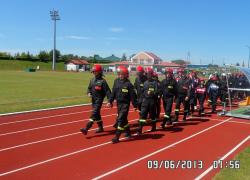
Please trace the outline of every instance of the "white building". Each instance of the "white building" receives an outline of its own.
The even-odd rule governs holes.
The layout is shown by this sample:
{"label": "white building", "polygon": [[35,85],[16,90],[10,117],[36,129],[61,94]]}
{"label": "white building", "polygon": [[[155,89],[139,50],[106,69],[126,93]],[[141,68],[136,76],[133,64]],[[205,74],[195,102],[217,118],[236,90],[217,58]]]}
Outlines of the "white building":
{"label": "white building", "polygon": [[152,65],[159,64],[163,61],[160,58],[153,53],[149,52],[141,51],[143,52],[140,52],[133,56],[130,61],[132,63],[140,65]]}
{"label": "white building", "polygon": [[66,65],[66,70],[69,71],[86,71],[90,69],[90,67],[89,63],[85,60],[70,60]]}
{"label": "white building", "polygon": [[109,64],[109,70],[113,71],[115,72],[117,67],[120,65],[126,66],[127,67],[129,71],[136,71],[136,67],[140,65],[146,68],[146,67],[150,67],[154,69],[154,71],[159,72],[163,72],[165,68],[172,68],[175,70],[177,70],[179,68],[183,68],[184,66],[170,62],[164,61],[153,53],[152,52],[148,52],[142,51],[133,56],[129,61],[124,61],[114,62]]}

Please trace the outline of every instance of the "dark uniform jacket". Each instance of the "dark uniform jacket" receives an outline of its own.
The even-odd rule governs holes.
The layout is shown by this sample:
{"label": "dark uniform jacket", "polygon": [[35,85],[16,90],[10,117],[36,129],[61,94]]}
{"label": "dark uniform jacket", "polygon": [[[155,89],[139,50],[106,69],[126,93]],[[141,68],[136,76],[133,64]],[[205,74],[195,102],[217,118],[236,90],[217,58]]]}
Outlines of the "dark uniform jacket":
{"label": "dark uniform jacket", "polygon": [[159,91],[158,82],[152,79],[153,80],[147,80],[144,84],[143,92],[142,94],[142,98],[152,98],[157,99],[159,94]]}
{"label": "dark uniform jacket", "polygon": [[136,90],[138,99],[140,98],[143,91],[144,83],[147,79],[146,76],[143,76],[139,78],[138,76],[135,80],[134,86]]}
{"label": "dark uniform jacket", "polygon": [[94,78],[92,78],[89,84],[88,88],[87,93],[90,93],[92,95],[92,99],[97,100],[97,99],[99,100],[103,100],[106,95],[109,99],[111,93],[110,89],[106,81],[106,80],[101,77],[96,78],[95,76]]}
{"label": "dark uniform jacket", "polygon": [[179,79],[179,80],[177,84],[177,95],[180,96],[185,96],[190,97],[191,87],[191,82],[189,78],[183,78]]}
{"label": "dark uniform jacket", "polygon": [[227,81],[222,79],[219,84],[219,91],[222,92],[227,92],[228,87],[227,86]]}
{"label": "dark uniform jacket", "polygon": [[127,79],[122,80],[118,78],[114,81],[114,83],[109,101],[111,104],[116,98],[117,103],[119,104],[121,103],[130,104],[130,101],[132,101],[133,106],[136,107],[137,107],[137,97],[135,92],[134,87],[131,82]]}
{"label": "dark uniform jacket", "polygon": [[175,79],[172,79],[168,78],[163,80],[162,79],[160,86],[160,90],[161,94],[163,97],[163,99],[170,97],[176,96],[177,92],[177,83]]}

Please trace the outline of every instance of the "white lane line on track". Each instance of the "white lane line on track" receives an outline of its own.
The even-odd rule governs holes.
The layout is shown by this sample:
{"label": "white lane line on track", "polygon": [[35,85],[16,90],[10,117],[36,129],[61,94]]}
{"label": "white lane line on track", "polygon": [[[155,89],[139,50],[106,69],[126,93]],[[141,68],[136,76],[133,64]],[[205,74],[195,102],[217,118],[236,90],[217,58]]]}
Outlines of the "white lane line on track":
{"label": "white lane line on track", "polygon": [[63,109],[68,108],[78,107],[83,106],[87,106],[92,104],[90,103],[84,103],[86,104],[81,104],[68,106],[64,106],[51,108],[40,109],[27,111],[23,111],[10,113],[6,113],[0,114],[0,118],[2,115],[2,117],[4,116],[15,115],[27,113],[38,112],[42,111],[55,110]]}
{"label": "white lane line on track", "polygon": [[231,120],[233,121],[229,121],[229,122],[242,124],[246,124],[250,125],[250,123],[246,122],[235,121]]}
{"label": "white lane line on track", "polygon": [[[93,110],[92,109],[85,111],[81,111],[69,113],[62,114],[49,116],[43,116],[41,117],[28,119],[16,121],[3,123],[0,123],[0,126],[3,125],[18,123],[24,122],[37,120],[50,118],[64,116],[75,114],[87,112],[91,112]],[[0,119],[1,117],[2,116],[6,116],[14,114],[18,114],[34,112],[40,111],[53,110],[69,108],[81,106],[85,106],[90,105],[92,104],[90,103],[86,104],[83,104],[70,106],[60,107],[44,109],[39,110],[25,111],[13,113],[0,114]],[[115,105],[111,108],[115,109],[118,107]],[[111,109],[109,108],[102,108],[102,110],[105,109]],[[104,103],[105,105],[105,102]],[[91,109],[91,106],[90,107]]]}
{"label": "white lane line on track", "polygon": [[[2,149],[0,149],[0,153],[1,152],[9,150],[18,148],[26,146],[40,143],[49,141],[63,138],[79,134],[83,134],[80,132],[74,132],[76,133],[72,133],[64,135],[54,137],[50,138],[37,141],[27,143],[14,146]],[[94,131],[98,129],[99,128],[93,128],[95,129],[90,129],[89,132],[92,131]],[[111,127],[113,126],[113,124],[111,125],[104,126],[104,128]],[[136,119],[131,120],[128,122],[133,122],[137,120],[138,120],[138,118]]]}
{"label": "white lane line on track", "polygon": [[[35,130],[48,128],[57,126],[61,126],[63,125],[76,123],[86,121],[90,119],[88,118],[86,119],[82,119],[68,122],[55,124],[51,125],[38,127],[34,128],[28,129],[17,131],[10,132],[6,133],[0,134],[0,137],[3,136],[14,134],[26,132],[30,131],[34,131]],[[116,113],[114,114],[113,114],[102,116],[103,117],[107,117],[117,115]]]}
{"label": "white lane line on track", "polygon": [[[50,138],[44,139],[38,141],[28,142],[30,143],[21,144],[5,148],[1,149],[0,148],[0,152],[9,150],[18,148],[26,146],[35,144],[49,141],[59,139],[66,137],[72,136],[74,135],[81,134],[81,132],[74,132],[76,133],[72,133],[63,135]],[[114,126],[112,125],[106,125],[108,126],[104,126],[104,128]],[[88,130],[90,131],[93,131],[99,129],[97,128],[93,129]],[[139,119],[136,119],[132,120],[128,121],[128,122],[132,122],[137,120]],[[130,110],[129,112],[131,112]],[[162,112],[161,114],[163,114]]]}
{"label": "white lane line on track", "polygon": [[[19,123],[32,121],[44,119],[57,117],[66,116],[70,115],[83,113],[90,112],[93,110],[88,110],[86,111],[79,111],[70,113],[66,113],[57,115],[47,116],[40,117],[28,119],[15,121],[11,122],[0,123],[0,126],[5,125]],[[108,108],[101,108],[104,109],[110,109]],[[115,106],[114,108],[116,108]]]}
{"label": "white lane line on track", "polygon": [[[27,143],[23,144],[21,144],[5,148],[1,149],[0,148],[0,152],[4,151],[18,148],[26,146],[35,144],[49,141],[59,139],[66,137],[71,136],[78,134],[80,134],[80,132],[74,132],[76,133],[72,133],[63,135],[50,138],[40,140]],[[213,119],[209,119],[209,120],[218,121],[225,121],[223,120]],[[234,121],[227,121],[230,122],[238,123],[240,122]],[[93,129],[89,130],[90,131],[96,130],[98,128]],[[110,127],[110,125],[106,126],[103,127]],[[132,120],[128,122],[132,122],[135,120]],[[206,118],[200,118],[203,119],[208,119]],[[160,113],[163,114],[165,113]],[[250,123],[246,123],[249,124],[250,124]],[[242,123],[244,123],[243,121]]]}
{"label": "white lane line on track", "polygon": [[[0,126],[11,124],[14,124],[19,123],[32,121],[44,119],[58,117],[70,115],[83,113],[87,112],[91,112],[92,110],[91,108],[90,110],[84,111],[80,111],[69,113],[62,114],[49,116],[45,116],[34,118],[29,119],[21,120],[10,122],[0,123]],[[117,108],[117,106],[113,106],[113,110],[115,108]],[[109,108],[102,108],[102,110],[105,109],[111,109]],[[83,104],[86,105],[91,105],[89,104]],[[71,106],[74,107],[76,106]],[[62,108],[64,108],[63,106]],[[47,110],[46,108],[45,110]],[[181,110],[183,110],[182,108]]]}
{"label": "white lane line on track", "polygon": [[[242,145],[247,141],[250,140],[250,135],[249,135],[234,147],[226,154],[221,158],[218,160],[223,160],[225,159],[235,151]],[[199,180],[203,178],[205,176],[211,171],[213,170],[213,166],[211,165],[210,167],[201,174],[195,178],[195,180]]]}
{"label": "white lane line on track", "polygon": [[[161,152],[162,151],[167,149],[176,145],[200,134],[224,123],[230,120],[232,118],[228,118],[230,119],[227,119],[223,122],[218,123],[194,134],[183,139],[165,147],[161,149],[143,157],[127,164],[116,169],[108,172],[102,175],[95,178],[95,179],[99,179],[113,173],[131,165],[142,160]],[[14,173],[24,170],[40,165],[53,161],[67,157],[89,150],[103,146],[110,144],[111,144],[110,140],[109,142],[107,142],[100,144],[87,148],[63,155],[43,161],[26,166],[16,169],[10,171],[4,172],[0,174],[0,177],[3,176]],[[121,140],[125,139],[126,138],[121,138]]]}
{"label": "white lane line on track", "polygon": [[[187,118],[187,122],[188,120],[192,121],[192,120],[196,121],[197,118],[198,122],[200,118],[201,119],[205,120],[208,119],[206,120],[217,121],[224,121],[219,119],[210,118],[206,117],[208,118],[204,117],[189,117],[191,118]],[[245,122],[239,121],[231,120],[227,122],[229,123],[233,123],[246,124],[250,125],[250,122]]]}
{"label": "white lane line on track", "polygon": [[160,153],[165,150],[177,145],[194,137],[205,132],[222,124],[232,119],[233,118],[228,118],[222,122],[218,123],[203,130],[189,136],[185,138],[170,145],[166,146],[165,147],[151,153],[140,158],[130,162],[124,165],[112,170],[105,173],[99,176],[93,178],[93,180],[97,180],[112,174],[125,168],[130,166],[143,160],[152,156]]}
{"label": "white lane line on track", "polygon": [[[93,149],[109,144],[113,144],[112,143],[110,140],[109,142],[107,142],[93,146],[80,150],[72,152],[72,153],[67,154],[53,158],[43,161],[33,164],[17,169],[11,171],[5,172],[0,174],[0,177],[10,174],[20,171],[30,168],[43,164],[63,158],[77,154],[83,152]],[[124,138],[120,138],[120,140],[122,140],[126,139],[125,136]],[[130,121],[135,121],[139,119],[135,119]],[[111,124],[110,126],[112,126]],[[135,135],[134,133],[133,135]]]}

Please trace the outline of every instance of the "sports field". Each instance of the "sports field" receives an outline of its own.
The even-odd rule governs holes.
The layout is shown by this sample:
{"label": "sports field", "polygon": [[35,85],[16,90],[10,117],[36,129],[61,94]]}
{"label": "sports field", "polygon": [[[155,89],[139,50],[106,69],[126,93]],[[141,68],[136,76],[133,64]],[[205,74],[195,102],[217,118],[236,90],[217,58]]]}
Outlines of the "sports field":
{"label": "sports field", "polygon": [[[13,70],[18,71],[16,70],[22,71],[26,69],[27,68],[36,68],[38,66],[41,68],[39,69],[43,71],[47,71],[51,70],[52,64],[52,62],[46,62],[48,63],[36,61],[35,62],[31,61],[27,61],[13,60],[2,60],[1,58],[0,63],[0,71],[5,70]],[[57,62],[56,65],[56,70],[59,71],[63,71],[65,70],[65,66],[63,62]]]}
{"label": "sports field", "polygon": [[[0,100],[1,98],[0,107],[0,113],[14,112],[18,111],[31,110],[52,107],[72,105],[91,102],[90,100],[86,95],[86,90],[89,82],[93,75],[89,72],[76,73],[72,72],[58,72],[40,71],[36,72],[14,71],[0,71],[0,84],[1,82],[0,91]],[[114,81],[115,75],[113,74],[109,74],[105,76],[111,89]],[[131,78],[133,82],[133,77],[131,77]]]}
{"label": "sports field", "polygon": [[[4,116],[0,116],[0,138],[1,142],[0,149],[0,157],[2,166],[0,166],[0,175],[1,179],[99,179],[148,179],[210,179],[224,167],[226,168],[221,174],[216,176],[216,179],[249,179],[249,148],[243,153],[236,157],[237,161],[232,161],[236,154],[249,147],[250,143],[249,128],[250,122],[236,118],[221,117],[214,114],[208,114],[204,117],[194,117],[188,118],[187,122],[178,122],[173,126],[169,126],[165,129],[157,128],[157,132],[149,132],[149,127],[145,127],[143,135],[139,136],[135,134],[138,123],[138,112],[131,110],[128,117],[133,135],[130,141],[122,137],[120,143],[113,145],[110,139],[114,137],[114,128],[112,127],[116,118],[117,112],[116,105],[112,109],[102,108],[105,133],[95,134],[96,126],[92,128],[86,137],[78,130],[85,125],[91,112],[91,106],[87,105],[77,107]],[[223,163],[222,166],[214,165],[214,162],[220,159]],[[207,113],[210,108],[206,108]]]}
{"label": "sports field", "polygon": [[[1,100],[0,107],[0,113],[14,112],[19,111],[30,110],[53,107],[72,105],[85,103],[89,103],[90,99],[86,95],[86,91],[89,81],[93,75],[89,72],[76,73],[72,72],[59,72],[39,71],[34,73],[21,71],[0,71],[0,80],[1,84],[0,89],[1,93],[0,96]],[[234,158],[240,161],[241,168],[238,170],[227,168],[219,172],[218,169],[208,176],[209,178],[214,176],[216,172],[218,173],[213,179],[246,179],[250,177],[248,169],[249,165],[249,146],[247,145],[245,150]],[[51,111],[46,111],[45,115],[37,117],[33,114],[26,114],[32,116],[32,119],[39,119],[48,117],[48,121],[49,125],[44,126],[33,127],[29,129],[36,130],[36,129],[53,127],[56,125],[52,124],[52,118],[76,113],[72,112],[67,113],[68,109],[64,109],[54,115],[50,116]],[[2,127],[6,126],[8,130],[3,135],[15,132],[21,133],[27,131],[27,129],[18,128],[11,132],[8,126],[10,120],[12,121],[13,116],[6,116],[2,118]],[[244,135],[249,134],[249,123],[235,118],[230,124],[242,124],[241,128],[247,128]],[[117,77],[113,74],[106,74],[105,76],[111,88],[112,88],[114,78]],[[211,122],[222,121],[221,117],[208,117],[208,119],[203,120],[198,118],[198,121]],[[77,111],[77,113],[83,114],[87,118],[91,108],[88,106],[86,111]],[[15,119],[19,122],[27,122],[27,117],[23,118],[24,113]],[[76,121],[69,122],[67,118],[63,120],[67,120],[61,125],[71,124]],[[108,141],[112,137],[113,133],[108,132]],[[78,129],[83,125],[80,123],[74,130]],[[133,83],[134,81],[134,76],[129,77]],[[8,123],[3,122],[6,117],[8,119]],[[19,145],[13,144],[13,147],[19,147]],[[8,149],[10,147],[6,146],[2,150]],[[115,110],[110,110],[105,113],[109,113]],[[204,123],[198,123],[200,127]],[[223,128],[224,133],[228,131]],[[188,123],[184,125],[187,128]],[[152,141],[155,139],[152,135]],[[231,154],[230,159],[234,157]],[[240,139],[235,138],[238,142]],[[134,113],[138,117],[138,113]],[[109,119],[109,121],[113,121],[113,119]],[[204,158],[208,158],[207,154]],[[96,137],[95,140],[100,139]],[[23,144],[26,146],[27,142]],[[44,112],[38,112],[39,114]],[[240,150],[243,150],[242,146]],[[37,151],[32,148],[32,150]],[[169,133],[168,138],[169,140]]]}

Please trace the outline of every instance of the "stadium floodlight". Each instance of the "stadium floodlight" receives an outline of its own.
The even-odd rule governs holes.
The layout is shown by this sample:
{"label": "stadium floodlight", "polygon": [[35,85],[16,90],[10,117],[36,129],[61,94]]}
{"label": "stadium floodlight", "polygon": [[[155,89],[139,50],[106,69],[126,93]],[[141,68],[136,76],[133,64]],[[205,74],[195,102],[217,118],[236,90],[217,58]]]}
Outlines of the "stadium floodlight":
{"label": "stadium floodlight", "polygon": [[53,72],[55,70],[56,56],[56,21],[59,20],[60,20],[59,12],[54,10],[54,8],[51,12],[50,10],[50,15],[52,20],[54,21],[54,42],[53,55],[53,59],[52,68]]}
{"label": "stadium floodlight", "polygon": [[246,45],[246,46],[249,50],[249,54],[248,63],[248,69],[250,65],[250,63],[249,65],[250,61],[250,46]]}

